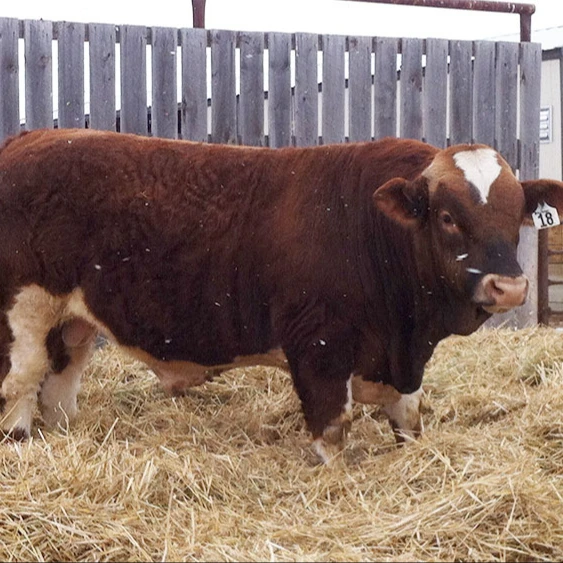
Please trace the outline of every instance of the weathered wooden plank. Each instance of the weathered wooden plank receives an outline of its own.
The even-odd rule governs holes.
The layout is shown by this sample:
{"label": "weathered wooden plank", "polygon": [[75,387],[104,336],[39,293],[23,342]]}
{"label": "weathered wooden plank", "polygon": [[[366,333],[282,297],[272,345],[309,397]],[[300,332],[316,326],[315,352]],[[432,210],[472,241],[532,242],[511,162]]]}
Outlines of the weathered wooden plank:
{"label": "weathered wooden plank", "polygon": [[177,30],[172,28],[152,27],[152,45],[151,54],[152,78],[151,134],[158,137],[176,139],[178,135],[178,111],[177,88]]}
{"label": "weathered wooden plank", "polygon": [[0,143],[7,137],[15,134],[20,131],[19,86],[18,38],[19,36],[19,21],[15,19],[1,18],[0,23],[0,137]]}
{"label": "weathered wooden plank", "polygon": [[540,107],[540,92],[541,62],[542,58],[541,45],[536,43],[521,43],[520,48],[520,159],[519,165],[520,178],[524,180],[537,178],[539,171],[539,132],[538,119]]}
{"label": "weathered wooden plank", "polygon": [[421,39],[407,38],[402,38],[402,57],[400,77],[400,96],[401,100],[400,111],[400,135],[404,138],[422,139],[423,131],[422,75],[422,51],[423,44]]}
{"label": "weathered wooden plank", "polygon": [[235,56],[235,46],[236,36],[235,32],[215,30],[211,32],[211,54],[212,88],[211,110],[212,116],[212,142],[219,143],[237,143],[236,126],[236,79]]}
{"label": "weathered wooden plank", "polygon": [[318,38],[316,34],[299,33],[295,35],[296,71],[295,98],[295,142],[297,146],[308,146],[318,144]]}
{"label": "weathered wooden plank", "polygon": [[348,37],[349,61],[349,141],[362,141],[371,140],[371,132],[372,90],[371,67],[372,38],[364,37]]}
{"label": "weathered wooden plank", "polygon": [[518,78],[519,44],[512,42],[497,42],[496,47],[496,76],[497,82],[496,97],[498,104],[496,111],[496,130],[497,148],[513,169],[518,167],[518,146],[517,139],[518,105],[517,101],[518,89]]}
{"label": "weathered wooden plank", "polygon": [[268,87],[268,128],[269,146],[273,147],[290,146],[291,142],[292,131],[291,124],[291,35],[280,33],[268,33],[269,82]]}
{"label": "weathered wooden plank", "polygon": [[90,127],[95,129],[116,131],[116,29],[114,25],[108,24],[89,24],[88,28],[89,36],[90,97]]}
{"label": "weathered wooden plank", "polygon": [[85,25],[81,23],[61,22],[58,26],[58,126],[66,128],[76,127],[81,128],[85,127],[84,88],[84,53]]}
{"label": "weathered wooden plank", "polygon": [[441,148],[447,147],[447,85],[448,63],[448,41],[440,39],[426,39],[426,63],[423,86],[424,108],[424,141]]}
{"label": "weathered wooden plank", "polygon": [[473,78],[472,61],[473,44],[469,41],[451,40],[450,45],[450,139],[451,144],[471,143],[473,134],[472,91]]}
{"label": "weathered wooden plank", "polygon": [[182,138],[197,141],[208,141],[208,105],[207,82],[207,31],[203,29],[182,29],[180,33],[182,49],[182,87],[181,124]]}
{"label": "weathered wooden plank", "polygon": [[397,136],[397,68],[398,40],[391,38],[375,38],[374,42],[375,60],[374,93],[374,135],[376,139],[388,136]]}
{"label": "weathered wooden plank", "polygon": [[495,146],[495,94],[496,87],[495,66],[495,43],[488,41],[479,41],[474,44],[475,59],[474,60],[474,79],[473,90],[474,112],[474,132],[473,136],[475,142],[487,144],[491,146]]}
{"label": "weathered wooden plank", "polygon": [[344,142],[346,133],[345,128],[345,58],[346,40],[345,36],[329,35],[322,36],[323,46],[322,110],[322,138],[323,144]]}
{"label": "weathered wooden plank", "polygon": [[147,31],[145,26],[124,25],[120,27],[121,96],[120,131],[144,135],[148,135],[147,94],[146,71],[146,59]]}
{"label": "weathered wooden plank", "polygon": [[40,20],[28,21],[24,21],[25,63],[25,129],[50,128],[54,127],[53,112],[52,69],[52,22]]}
{"label": "weathered wooden plank", "polygon": [[[520,85],[520,136],[519,175],[520,179],[524,180],[537,178],[539,171],[539,122],[540,101],[541,65],[542,60],[541,45],[534,43],[523,43],[519,45],[520,55],[519,81]],[[528,298],[524,305],[509,313],[493,317],[495,325],[505,322],[508,326],[521,328],[536,325],[538,317],[538,231],[533,227],[521,227],[517,256],[519,262],[530,283]],[[547,271],[542,273],[547,277]]]}
{"label": "weathered wooden plank", "polygon": [[265,145],[264,128],[264,107],[265,103],[264,80],[264,33],[239,33],[240,61],[240,84],[239,131],[242,144],[256,146],[261,146]]}

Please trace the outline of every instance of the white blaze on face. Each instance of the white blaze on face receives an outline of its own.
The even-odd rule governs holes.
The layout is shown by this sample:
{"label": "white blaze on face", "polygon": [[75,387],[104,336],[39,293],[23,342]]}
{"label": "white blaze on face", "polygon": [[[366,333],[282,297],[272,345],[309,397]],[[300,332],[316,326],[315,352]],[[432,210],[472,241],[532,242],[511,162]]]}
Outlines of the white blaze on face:
{"label": "white blaze on face", "polygon": [[455,153],[453,157],[455,162],[456,166],[462,170],[468,182],[472,183],[478,191],[482,204],[487,203],[490,190],[493,183],[499,176],[501,171],[501,167],[498,161],[496,151],[490,148],[480,148],[473,150],[469,150]]}

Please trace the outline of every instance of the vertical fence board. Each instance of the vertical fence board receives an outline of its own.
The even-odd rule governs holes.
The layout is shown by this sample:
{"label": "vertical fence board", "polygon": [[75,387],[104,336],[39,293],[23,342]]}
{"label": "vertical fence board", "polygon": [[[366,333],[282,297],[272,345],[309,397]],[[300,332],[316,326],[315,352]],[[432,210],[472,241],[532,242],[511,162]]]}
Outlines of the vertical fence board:
{"label": "vertical fence board", "polygon": [[[542,54],[540,44],[522,43],[520,48],[520,179],[524,180],[537,178],[539,171],[539,129],[540,93]],[[514,324],[519,327],[528,326],[537,323],[539,297],[538,293],[538,233],[533,227],[522,227],[520,234],[520,241],[518,249],[518,259],[525,273],[530,279],[529,299],[523,307],[516,309]],[[548,280],[547,271],[539,273],[544,280]],[[543,297],[548,303],[546,282]],[[546,239],[548,234],[544,231],[540,234]],[[547,246],[547,240],[543,240],[542,244]],[[547,270],[546,262],[542,265]]]}
{"label": "vertical fence board", "polygon": [[474,141],[478,143],[483,143],[491,146],[495,146],[495,106],[496,102],[495,93],[496,86],[495,69],[495,43],[487,41],[475,42],[474,79],[474,93],[473,97],[474,103]]}
{"label": "vertical fence board", "polygon": [[146,73],[146,59],[147,31],[144,26],[127,25],[120,27],[120,34],[121,101],[120,122],[120,131],[144,135],[148,135],[147,96]]}
{"label": "vertical fence board", "polygon": [[152,124],[151,131],[154,136],[174,139],[178,137],[178,111],[177,88],[177,32],[174,28],[152,27],[152,38],[151,60],[152,68],[152,99],[151,120]]}
{"label": "vertical fence board", "polygon": [[240,72],[240,93],[239,124],[240,135],[242,144],[256,146],[264,146],[264,140],[264,35],[260,33],[240,33],[239,40],[241,65]]}
{"label": "vertical fence board", "polygon": [[52,67],[52,22],[40,20],[33,21],[25,21],[24,26],[25,56],[25,119],[26,129],[53,128]]}
{"label": "vertical fence board", "polygon": [[236,78],[235,55],[235,33],[230,31],[221,31],[213,30],[211,36],[212,96],[211,100],[212,120],[212,142],[219,143],[229,143],[233,144],[237,142],[236,127]]}
{"label": "vertical fence board", "polygon": [[18,52],[19,20],[3,18],[0,21],[0,137],[0,143],[7,137],[15,134],[20,131],[19,106],[19,71]]}
{"label": "vertical fence board", "polygon": [[371,99],[372,93],[371,82],[371,63],[372,39],[365,37],[350,38],[348,40],[349,50],[349,141],[365,141],[371,139]]}
{"label": "vertical fence board", "polygon": [[400,125],[401,137],[405,138],[422,139],[423,127],[422,88],[422,39],[403,38],[402,41],[402,60],[400,78],[400,94],[401,98],[400,115]]}
{"label": "vertical fence board", "polygon": [[207,31],[203,29],[182,29],[180,33],[182,49],[182,85],[181,124],[182,138],[197,141],[208,141],[208,105],[207,82]]}
{"label": "vertical fence board", "polygon": [[318,65],[317,59],[318,49],[318,36],[314,34],[297,33],[295,37],[296,43],[296,73],[295,96],[295,142],[297,146],[306,146],[318,144]]}
{"label": "vertical fence board", "polygon": [[89,36],[90,95],[90,127],[95,129],[116,131],[116,95],[115,91],[116,85],[116,29],[114,25],[108,24],[89,24],[88,28]]}
{"label": "vertical fence board", "polygon": [[269,146],[273,147],[290,146],[291,140],[291,35],[279,33],[269,33],[268,39],[269,78],[268,91],[268,126]]}
{"label": "vertical fence board", "polygon": [[519,43],[499,42],[496,46],[496,98],[499,102],[496,112],[496,130],[497,148],[513,169],[518,168],[517,139],[518,108],[517,104],[518,80]]}
{"label": "vertical fence board", "polygon": [[447,147],[447,86],[448,64],[448,41],[440,39],[426,39],[426,62],[423,93],[424,101],[424,108],[423,112],[424,120],[424,141],[441,148]]}
{"label": "vertical fence board", "polygon": [[323,47],[322,114],[322,138],[323,144],[334,143],[344,143],[345,137],[345,36],[325,35],[322,37]]}
{"label": "vertical fence board", "polygon": [[387,38],[377,38],[374,40],[375,60],[374,93],[374,134],[376,139],[388,136],[397,136],[397,65],[398,43],[397,39]]}
{"label": "vertical fence board", "polygon": [[58,126],[66,128],[85,127],[84,88],[84,53],[85,25],[80,23],[61,22],[58,27]]}
{"label": "vertical fence board", "polygon": [[451,144],[471,143],[473,134],[472,101],[472,53],[473,47],[470,41],[450,41],[450,48],[450,138]]}

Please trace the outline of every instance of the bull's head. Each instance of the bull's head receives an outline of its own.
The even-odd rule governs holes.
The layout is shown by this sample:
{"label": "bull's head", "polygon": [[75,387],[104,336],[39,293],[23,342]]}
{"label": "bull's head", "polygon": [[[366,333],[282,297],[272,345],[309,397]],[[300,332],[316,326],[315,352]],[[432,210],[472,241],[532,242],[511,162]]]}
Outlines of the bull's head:
{"label": "bull's head", "polygon": [[[539,205],[545,203],[563,211],[563,183],[551,180],[519,181],[507,163],[495,150],[483,145],[458,145],[438,152],[433,161],[418,177],[411,181],[400,178],[391,179],[375,192],[374,200],[378,209],[405,227],[420,231],[427,251],[431,257],[434,273],[450,288],[458,294],[466,295],[477,306],[489,313],[502,312],[523,304],[527,296],[528,284],[516,257],[520,225],[531,224],[532,215]],[[429,234],[423,237],[422,231]]]}

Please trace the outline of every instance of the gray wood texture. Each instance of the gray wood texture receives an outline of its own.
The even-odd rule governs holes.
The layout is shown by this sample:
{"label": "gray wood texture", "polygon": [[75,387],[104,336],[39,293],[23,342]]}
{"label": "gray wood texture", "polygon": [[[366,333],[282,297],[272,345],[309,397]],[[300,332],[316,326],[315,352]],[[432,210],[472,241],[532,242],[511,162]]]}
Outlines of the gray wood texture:
{"label": "gray wood texture", "polygon": [[197,141],[208,141],[208,104],[207,81],[207,31],[203,29],[182,29],[180,33],[181,41],[181,69],[182,80],[181,95],[182,99],[181,106],[181,124],[182,138]]}
{"label": "gray wood texture", "polygon": [[397,136],[397,111],[398,69],[397,65],[398,47],[398,40],[393,38],[375,38],[374,42],[375,60],[374,89],[374,135],[376,139],[388,136]]}
{"label": "gray wood texture", "polygon": [[95,129],[116,131],[116,29],[114,25],[108,24],[89,24],[88,28],[89,34],[90,100],[90,127]]}
{"label": "gray wood texture", "polygon": [[152,32],[151,58],[152,74],[152,96],[151,119],[151,132],[153,136],[174,139],[178,137],[178,110],[177,87],[177,32],[174,28],[153,27]]}
{"label": "gray wood texture", "polygon": [[473,46],[472,42],[467,41],[451,40],[450,45],[450,93],[449,100],[450,122],[450,140],[451,144],[471,143],[473,134],[473,114],[472,110],[473,104],[472,99],[473,93],[472,86],[473,82],[472,59]]}
{"label": "gray wood texture", "polygon": [[296,66],[295,73],[296,77],[294,110],[295,120],[295,146],[306,146],[318,144],[318,57],[318,36],[314,34],[298,33],[295,37],[295,56]]}
{"label": "gray wood texture", "polygon": [[292,101],[291,80],[291,35],[280,33],[268,33],[268,68],[269,72],[268,81],[268,128],[269,146],[273,147],[290,146],[292,141],[292,128],[291,105]]}
{"label": "gray wood texture", "polygon": [[421,140],[423,136],[423,114],[422,91],[422,51],[423,43],[421,39],[407,38],[403,38],[401,42],[402,46],[402,60],[400,76],[400,133],[401,137]]}
{"label": "gray wood texture", "polygon": [[[519,166],[520,178],[524,180],[537,178],[539,171],[539,132],[538,119],[540,108],[541,63],[542,61],[541,44],[523,43],[520,47],[520,66],[519,71],[520,93],[520,143]],[[537,310],[538,300],[538,233],[533,227],[522,227],[520,234],[520,243],[518,249],[518,259],[530,281],[529,297],[527,303],[522,307],[515,311],[512,325],[519,327],[536,325],[538,318]]]}
{"label": "gray wood texture", "polygon": [[474,105],[473,110],[474,114],[473,135],[474,142],[487,144],[491,146],[495,146],[496,100],[495,52],[495,43],[489,41],[475,42],[473,98]]}
{"label": "gray wood texture", "polygon": [[0,138],[0,143],[7,137],[16,134],[20,129],[19,88],[19,71],[18,50],[19,22],[17,19],[3,18],[0,21]]}
{"label": "gray wood texture", "polygon": [[65,128],[85,128],[84,88],[84,55],[85,27],[84,23],[63,22],[58,25],[58,126]]}
{"label": "gray wood texture", "polygon": [[53,110],[52,69],[52,44],[53,30],[52,21],[35,20],[24,22],[25,58],[25,129],[50,128],[54,127]]}
{"label": "gray wood texture", "polygon": [[372,121],[371,117],[372,109],[372,100],[371,57],[373,40],[369,37],[348,37],[349,61],[349,141],[364,141],[371,140],[371,134]]}
{"label": "gray wood texture", "polygon": [[246,145],[257,146],[264,146],[265,142],[264,120],[265,102],[264,71],[264,33],[239,33],[240,55],[240,86],[239,127],[241,143]]}
{"label": "gray wood texture", "polygon": [[345,125],[345,89],[346,85],[345,70],[345,60],[346,40],[345,36],[333,35],[323,35],[322,40],[323,45],[322,90],[322,138],[323,144],[336,143],[344,143],[346,134]]}
{"label": "gray wood texture", "polygon": [[517,99],[519,78],[518,74],[519,52],[519,44],[512,42],[497,42],[496,47],[496,98],[499,102],[496,112],[496,147],[514,170],[518,167],[518,147],[517,134],[518,112]]}
{"label": "gray wood texture", "polygon": [[236,79],[235,56],[235,46],[236,36],[235,32],[212,30],[211,35],[211,61],[212,83],[211,113],[212,129],[212,142],[233,144],[237,143],[236,110]]}
{"label": "gray wood texture", "polygon": [[424,140],[430,144],[442,148],[447,147],[447,108],[448,70],[448,41],[441,39],[426,39],[426,62],[424,78],[423,122]]}
{"label": "gray wood texture", "polygon": [[120,27],[120,49],[121,83],[120,131],[144,135],[148,134],[146,62],[147,29],[143,26],[126,25]]}

